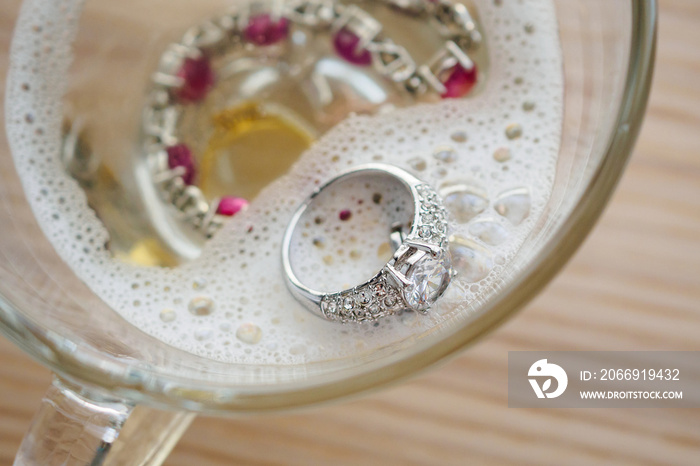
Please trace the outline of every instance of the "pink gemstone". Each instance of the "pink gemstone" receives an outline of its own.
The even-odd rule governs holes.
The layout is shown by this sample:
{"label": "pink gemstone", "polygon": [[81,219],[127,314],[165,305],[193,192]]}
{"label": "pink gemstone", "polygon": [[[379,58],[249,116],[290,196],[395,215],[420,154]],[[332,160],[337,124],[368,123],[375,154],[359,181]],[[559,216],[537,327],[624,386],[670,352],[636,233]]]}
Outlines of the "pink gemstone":
{"label": "pink gemstone", "polygon": [[232,216],[236,214],[250,204],[244,198],[226,196],[221,198],[218,205],[216,213],[220,215],[228,216]]}
{"label": "pink gemstone", "polygon": [[188,185],[193,184],[196,172],[194,159],[190,150],[186,144],[178,144],[166,148],[168,159],[168,165],[170,169],[181,167],[185,168],[185,172],[182,176],[183,181]]}
{"label": "pink gemstone", "polygon": [[350,219],[352,215],[352,214],[350,210],[344,210],[339,213],[339,219],[342,221],[346,221]]}
{"label": "pink gemstone", "polygon": [[445,82],[443,83],[447,91],[441,95],[442,98],[459,98],[464,96],[470,92],[476,83],[478,74],[476,65],[475,64],[471,70],[465,70],[461,65],[457,64],[453,69]]}
{"label": "pink gemstone", "polygon": [[347,61],[356,65],[367,66],[372,63],[372,57],[370,52],[365,49],[358,50],[358,46],[361,38],[347,28],[341,28],[336,34],[333,41],[336,52]]}
{"label": "pink gemstone", "polygon": [[287,38],[289,34],[289,21],[285,18],[281,18],[275,21],[269,14],[263,14],[251,17],[249,22],[244,32],[244,36],[247,41],[260,46],[271,45]]}
{"label": "pink gemstone", "polygon": [[186,58],[177,75],[184,80],[184,84],[177,90],[177,97],[182,100],[188,102],[196,102],[202,100],[213,85],[215,78],[209,59],[205,56],[197,58]]}

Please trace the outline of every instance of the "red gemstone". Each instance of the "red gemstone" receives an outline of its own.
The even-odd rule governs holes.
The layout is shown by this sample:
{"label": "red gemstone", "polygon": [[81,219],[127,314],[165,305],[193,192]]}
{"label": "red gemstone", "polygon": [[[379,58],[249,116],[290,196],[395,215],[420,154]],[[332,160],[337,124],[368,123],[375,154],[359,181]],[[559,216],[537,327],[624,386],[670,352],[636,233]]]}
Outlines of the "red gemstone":
{"label": "red gemstone", "polygon": [[244,32],[244,36],[247,41],[260,46],[271,45],[287,38],[289,33],[289,21],[285,18],[281,18],[277,20],[273,20],[269,14],[261,14],[251,18]]}
{"label": "red gemstone", "polygon": [[352,215],[351,211],[349,210],[344,210],[339,213],[339,217],[341,221],[346,221],[350,219]]}
{"label": "red gemstone", "polygon": [[236,214],[243,209],[248,206],[249,202],[242,198],[236,197],[225,196],[220,199],[217,209],[216,213],[220,215],[228,216],[232,216]]}
{"label": "red gemstone", "polygon": [[182,100],[188,102],[196,102],[203,99],[214,83],[214,73],[209,60],[205,55],[197,58],[186,58],[177,75],[184,80],[183,85],[177,90],[177,97]]}
{"label": "red gemstone", "polygon": [[186,185],[193,185],[196,171],[193,155],[187,145],[183,144],[178,144],[166,148],[168,159],[168,165],[170,169],[174,169],[178,167],[183,167],[186,172],[181,176]]}
{"label": "red gemstone", "polygon": [[346,28],[341,28],[335,35],[333,43],[336,51],[342,58],[353,64],[363,66],[369,66],[372,62],[372,57],[370,52],[366,49],[357,49],[360,42],[360,37],[348,29]]}
{"label": "red gemstone", "polygon": [[478,75],[476,64],[469,70],[464,69],[461,65],[457,64],[453,69],[445,82],[443,83],[447,91],[441,95],[442,98],[459,98],[464,96],[470,92],[476,83]]}

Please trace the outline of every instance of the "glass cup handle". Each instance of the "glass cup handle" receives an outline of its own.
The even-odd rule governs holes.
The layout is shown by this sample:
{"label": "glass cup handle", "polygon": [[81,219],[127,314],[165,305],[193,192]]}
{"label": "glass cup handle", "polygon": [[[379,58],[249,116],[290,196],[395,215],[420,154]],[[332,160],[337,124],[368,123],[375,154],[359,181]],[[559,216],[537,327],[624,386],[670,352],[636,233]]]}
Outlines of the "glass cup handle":
{"label": "glass cup handle", "polygon": [[89,465],[100,466],[122,465],[149,466],[160,465],[194,418],[193,414],[182,412],[170,412],[158,411],[144,407],[135,407],[127,401],[115,398],[89,397],[78,387],[71,386],[56,377],[47,391],[15,458],[15,466]]}

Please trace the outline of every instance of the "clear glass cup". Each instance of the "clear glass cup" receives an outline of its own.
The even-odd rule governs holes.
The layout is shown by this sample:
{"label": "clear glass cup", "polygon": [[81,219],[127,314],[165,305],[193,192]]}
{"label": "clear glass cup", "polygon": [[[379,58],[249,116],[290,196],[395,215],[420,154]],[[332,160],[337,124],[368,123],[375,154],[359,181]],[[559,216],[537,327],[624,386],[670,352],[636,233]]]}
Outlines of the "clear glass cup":
{"label": "clear glass cup", "polygon": [[[337,399],[382,386],[401,379],[451,355],[485,335],[533,298],[568,260],[595,223],[621,175],[641,125],[650,86],[654,58],[657,8],[654,0],[556,0],[565,69],[564,130],[552,195],[541,218],[519,251],[499,289],[491,291],[475,312],[416,341],[403,341],[368,355],[300,366],[258,367],[220,363],[178,350],[134,329],[98,298],[62,263],[35,221],[16,175],[10,167],[0,171],[0,218],[0,330],[27,353],[53,370],[57,376],[18,454],[17,464],[159,464],[192,418],[190,413],[237,414],[289,409]],[[101,60],[88,45],[91,39],[115,40],[130,33],[129,3],[93,2],[115,21],[108,32],[85,23],[76,43],[76,67]],[[13,166],[10,152],[4,148],[1,155],[4,168]],[[94,75],[85,76],[87,86],[105,77],[93,68]],[[90,106],[78,96],[68,94],[68,104]],[[148,58],[137,55],[132,64],[143,68]],[[165,1],[152,1],[153,11],[164,11]],[[143,407],[167,408],[170,412],[152,412]],[[25,0],[24,11],[29,13],[33,0]],[[117,85],[119,80],[111,79],[105,85]],[[156,18],[144,18],[145,27]]]}

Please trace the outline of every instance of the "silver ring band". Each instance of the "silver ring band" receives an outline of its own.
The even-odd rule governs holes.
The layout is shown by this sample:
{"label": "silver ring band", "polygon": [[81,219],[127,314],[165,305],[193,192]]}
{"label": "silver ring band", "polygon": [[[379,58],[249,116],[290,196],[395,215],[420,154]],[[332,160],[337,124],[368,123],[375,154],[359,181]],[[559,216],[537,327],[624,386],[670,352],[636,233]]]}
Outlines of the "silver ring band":
{"label": "silver ring band", "polygon": [[[315,190],[300,206],[294,214],[285,233],[282,245],[283,267],[289,289],[298,300],[315,315],[328,320],[345,323],[352,322],[373,322],[380,318],[407,310],[426,312],[445,292],[453,275],[448,248],[446,212],[441,200],[433,188],[401,169],[386,164],[366,164],[342,173]],[[401,181],[410,193],[414,202],[414,212],[410,226],[404,234],[394,235],[393,242],[397,247],[391,260],[371,279],[352,288],[336,292],[321,292],[303,284],[296,274],[290,260],[290,251],[295,230],[306,210],[323,190],[338,181],[357,176],[364,176],[370,173],[389,175]]]}

